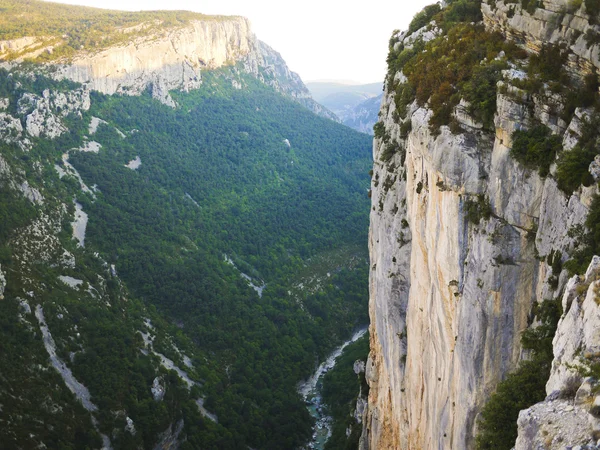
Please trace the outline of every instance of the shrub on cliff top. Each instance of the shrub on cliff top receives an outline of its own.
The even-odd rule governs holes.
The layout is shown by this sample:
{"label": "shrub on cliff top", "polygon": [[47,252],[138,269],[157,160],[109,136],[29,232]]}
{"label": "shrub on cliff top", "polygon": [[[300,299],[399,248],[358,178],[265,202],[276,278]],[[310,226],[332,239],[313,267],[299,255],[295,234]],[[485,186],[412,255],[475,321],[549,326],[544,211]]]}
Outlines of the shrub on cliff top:
{"label": "shrub on cliff top", "polygon": [[[415,93],[418,104],[422,106],[428,103],[433,112],[430,123],[433,133],[442,125],[449,125],[453,110],[463,96],[472,102],[470,112],[485,121],[486,127],[490,128],[492,113],[488,112],[495,110],[496,91],[495,86],[502,63],[493,60],[504,47],[504,40],[500,34],[486,32],[482,26],[473,26],[469,24],[461,24],[450,29],[447,36],[433,40],[425,46],[426,51],[419,53],[405,64],[404,72]],[[476,83],[482,83],[488,89],[478,89]],[[493,64],[493,69],[486,68],[489,64]],[[484,60],[488,64],[481,64]]]}
{"label": "shrub on cliff top", "polygon": [[429,23],[435,15],[441,11],[441,6],[438,3],[426,6],[423,10],[416,14],[410,23],[408,29],[408,34],[415,32]]}

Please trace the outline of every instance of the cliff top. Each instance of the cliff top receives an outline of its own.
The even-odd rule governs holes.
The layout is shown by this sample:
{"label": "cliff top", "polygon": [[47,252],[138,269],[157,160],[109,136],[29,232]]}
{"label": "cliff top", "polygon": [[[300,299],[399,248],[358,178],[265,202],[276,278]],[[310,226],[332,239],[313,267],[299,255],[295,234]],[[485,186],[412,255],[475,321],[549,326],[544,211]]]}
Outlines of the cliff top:
{"label": "cliff top", "polygon": [[239,17],[212,16],[186,11],[146,11],[134,12],[111,10],[46,2],[38,0],[0,0],[0,58],[9,60],[17,58],[34,51],[33,57],[40,61],[48,61],[71,56],[81,50],[98,50],[129,41],[137,37],[151,35],[163,30],[182,27],[195,20],[210,21],[223,21]]}

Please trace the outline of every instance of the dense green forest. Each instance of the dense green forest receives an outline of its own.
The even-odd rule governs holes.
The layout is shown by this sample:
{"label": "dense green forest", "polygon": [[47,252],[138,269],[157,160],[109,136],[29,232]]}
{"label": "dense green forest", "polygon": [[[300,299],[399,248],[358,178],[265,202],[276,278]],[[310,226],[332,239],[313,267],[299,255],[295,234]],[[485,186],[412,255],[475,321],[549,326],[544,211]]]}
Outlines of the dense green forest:
{"label": "dense green forest", "polygon": [[[233,68],[204,74],[202,89],[189,93],[173,93],[180,107],[172,110],[147,96],[133,97],[92,94],[91,110],[64,118],[69,130],[54,140],[34,137],[30,151],[24,152],[16,145],[2,144],[2,158],[44,195],[45,203],[34,205],[18,196],[8,182],[2,184],[0,208],[7,216],[0,229],[0,265],[7,278],[6,299],[0,306],[11,319],[2,325],[4,364],[17,389],[57,389],[64,392],[61,407],[73,419],[54,429],[36,432],[31,442],[57,442],[57,448],[96,448],[102,434],[110,437],[114,448],[150,447],[160,438],[159,434],[183,419],[184,448],[295,448],[310,438],[312,421],[295,387],[312,372],[318,360],[367,321],[367,240],[370,137],[319,117]],[[92,414],[99,425],[90,427],[91,418],[57,378],[50,387],[15,378],[27,363],[10,346],[18,333],[30,333],[38,322],[18,308],[24,293],[31,292],[30,305],[41,304],[61,358],[68,363],[75,377],[85,384],[98,411]],[[34,263],[30,272],[23,272],[19,241],[32,223],[46,219],[59,228],[58,242],[77,262],[72,266],[59,263],[60,253]],[[11,99],[8,112],[16,114],[16,100],[27,91],[41,96],[43,90],[61,91],[77,87],[38,76],[17,76],[1,71],[0,95]],[[161,367],[157,354],[145,352],[141,331],[154,335],[153,348],[184,368],[195,384],[190,390],[176,373]],[[89,216],[84,249],[71,236],[75,199]],[[76,178],[68,174],[60,178],[55,166],[68,172],[62,157],[65,152],[92,192],[83,192]],[[42,364],[46,358],[39,331],[23,341]],[[11,422],[0,437],[5,442],[23,443],[19,425]],[[28,412],[42,418],[48,409],[42,397],[32,397]],[[161,402],[154,401],[149,388],[158,376],[167,392]],[[97,154],[75,150],[92,140],[103,145]],[[195,402],[201,398],[218,423],[202,415]],[[87,128],[93,116],[105,120],[93,135]],[[83,282],[79,287],[66,286],[59,276],[73,277]],[[127,417],[134,421],[136,433],[124,432]],[[139,156],[142,165],[135,170],[124,166]],[[234,89],[230,80],[235,77],[247,87],[243,90]],[[10,393],[0,389],[0,403],[5,404]],[[192,366],[185,365],[182,354],[189,355]],[[20,313],[26,322],[13,321]]]}

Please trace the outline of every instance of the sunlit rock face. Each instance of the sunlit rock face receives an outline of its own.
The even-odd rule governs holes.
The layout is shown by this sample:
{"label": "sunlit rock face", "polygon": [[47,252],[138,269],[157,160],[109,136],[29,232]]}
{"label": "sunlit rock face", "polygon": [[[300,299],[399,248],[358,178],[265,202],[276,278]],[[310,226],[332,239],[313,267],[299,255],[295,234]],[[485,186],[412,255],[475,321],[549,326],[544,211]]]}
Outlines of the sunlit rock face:
{"label": "sunlit rock face", "polygon": [[181,29],[167,30],[158,35],[139,38],[122,46],[112,47],[95,54],[84,54],[73,59],[71,63],[61,68],[62,76],[78,82],[88,83],[91,88],[107,94],[119,92],[136,94],[141,92],[151,83],[153,90],[165,90],[164,95],[168,95],[168,89],[181,89],[188,90],[199,86],[201,79],[200,70],[204,67],[214,69],[247,56],[253,48],[255,40],[250,30],[249,22],[243,18],[233,18],[228,20],[191,21],[189,25]]}
{"label": "sunlit rock face", "polygon": [[[363,423],[362,449],[473,449],[478,413],[497,385],[526,355],[521,348],[520,336],[533,320],[532,309],[535,303],[558,298],[568,282],[566,271],[554,275],[546,257],[553,251],[560,251],[565,262],[575,245],[567,230],[585,221],[594,189],[585,187],[569,197],[559,190],[553,177],[541,178],[536,171],[526,169],[510,157],[512,133],[540,121],[562,138],[565,150],[574,147],[585,111],[577,110],[570,124],[550,116],[545,98],[531,98],[510,83],[521,74],[507,70],[501,82],[506,89],[498,89],[494,132],[487,132],[467,114],[462,101],[453,115],[462,129],[457,135],[442,125],[439,135],[432,135],[428,125],[431,111],[414,103],[408,107],[409,133],[398,122],[393,90],[386,85],[380,113],[385,137],[374,138],[370,238],[371,273],[370,278],[371,351],[365,372],[371,389]],[[582,51],[570,28],[584,33],[589,25],[584,7],[569,15],[560,9],[566,2],[547,2],[531,16],[517,5],[496,1],[494,5],[481,5],[487,30],[498,30],[530,51],[538,51],[544,43],[570,40],[573,57],[568,62],[574,72],[581,74],[598,65],[598,44]],[[481,201],[488,202],[491,215],[475,223],[467,218],[470,204]],[[562,14],[562,18],[553,29],[547,19]],[[390,159],[387,154],[390,141],[399,148]],[[507,8],[515,6],[515,14],[507,18]],[[529,109],[524,106],[524,97],[534,105]],[[392,78],[403,80],[401,72]],[[403,36],[406,45],[412,36]],[[558,281],[548,283],[553,275]]]}
{"label": "sunlit rock face", "polygon": [[[320,115],[336,120],[335,115],[314,101],[300,77],[289,69],[279,53],[256,38],[247,19],[243,17],[232,16],[191,20],[186,26],[150,31],[145,35],[134,37],[125,44],[117,45],[98,51],[81,51],[69,60],[59,60],[48,74],[59,79],[64,78],[87,85],[89,89],[108,94],[138,95],[149,90],[154,98],[172,107],[177,106],[168,91],[175,90],[189,91],[198,88],[202,82],[202,71],[216,69],[228,65],[241,64],[242,70],[253,75],[261,81]],[[37,56],[40,51],[34,38],[20,38],[12,41],[0,41],[0,60],[11,52],[21,52],[20,59]]]}

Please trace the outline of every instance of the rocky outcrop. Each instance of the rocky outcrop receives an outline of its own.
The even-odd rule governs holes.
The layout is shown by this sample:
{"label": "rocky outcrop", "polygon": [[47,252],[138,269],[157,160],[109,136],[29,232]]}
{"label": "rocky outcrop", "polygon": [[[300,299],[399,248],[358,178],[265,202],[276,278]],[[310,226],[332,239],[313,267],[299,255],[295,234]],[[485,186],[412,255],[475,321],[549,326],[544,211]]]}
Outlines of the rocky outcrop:
{"label": "rocky outcrop", "polygon": [[[374,139],[371,219],[369,243],[371,260],[370,288],[371,350],[366,373],[370,391],[360,448],[395,449],[473,448],[478,414],[490,394],[524,356],[519,337],[532,324],[534,303],[558,298],[567,281],[566,270],[556,274],[545,260],[555,250],[563,262],[570,257],[575,243],[567,230],[585,222],[594,188],[581,189],[569,197],[559,190],[553,177],[541,178],[537,172],[525,168],[510,156],[512,133],[540,122],[562,137],[566,148],[572,148],[579,136],[583,111],[579,110],[570,123],[560,122],[547,106],[548,96],[532,96],[512,84],[522,75],[514,68],[505,72],[499,85],[493,133],[487,132],[467,114],[468,105],[461,101],[453,115],[461,131],[442,126],[437,136],[429,128],[430,109],[411,104],[404,119],[399,120],[390,80],[405,80],[401,72],[388,79],[380,111],[381,133]],[[495,8],[483,3],[484,20],[489,29],[502,28],[507,37],[526,43],[531,51],[538,47],[531,36],[519,30],[517,18],[520,4],[511,20],[500,21],[505,4],[498,0]],[[596,61],[583,54],[573,67],[582,70]],[[409,45],[411,36],[401,35],[400,42]],[[537,39],[546,42],[548,37],[540,31]]]}
{"label": "rocky outcrop", "polygon": [[598,303],[598,295],[600,271],[600,257],[595,256],[584,277],[574,277],[569,280],[562,299],[564,313],[560,321],[553,341],[554,357],[550,378],[546,386],[547,400],[520,412],[518,421],[519,435],[516,442],[515,450],[540,449],[562,449],[566,446],[595,449],[600,447],[600,397],[597,393],[600,386],[597,379],[585,375],[592,374],[598,376],[593,366],[598,364],[600,356],[600,307]]}
{"label": "rocky outcrop", "polygon": [[539,4],[532,13],[524,9],[520,3],[514,3],[503,0],[481,4],[486,28],[500,31],[514,41],[523,45],[532,51],[537,52],[545,45],[552,44],[564,44],[572,51],[568,63],[573,68],[587,73],[591,71],[593,67],[600,68],[600,43],[589,41],[591,35],[597,36],[600,32],[600,25],[590,23],[590,14],[597,14],[597,11],[587,11],[584,2],[575,2],[567,0],[547,0]]}
{"label": "rocky outcrop", "polygon": [[82,111],[87,111],[90,107],[90,103],[89,90],[85,88],[74,90],[66,94],[61,92],[52,92],[48,89],[44,90],[41,97],[34,94],[28,93],[23,94],[19,99],[17,105],[17,114],[25,117],[25,128],[28,134],[33,137],[45,137],[53,139],[59,136],[67,130],[66,126],[61,122],[60,118],[63,118],[72,113],[81,115]]}
{"label": "rocky outcrop", "polygon": [[4,274],[1,269],[1,264],[0,266],[0,299],[1,301],[4,297],[4,293],[6,286],[6,278]]}
{"label": "rocky outcrop", "polygon": [[[172,107],[177,106],[168,91],[175,90],[187,91],[198,88],[202,82],[202,71],[240,63],[244,70],[268,85],[318,114],[336,120],[335,115],[314,101],[298,75],[290,71],[281,55],[262,42],[252,33],[249,21],[242,17],[208,17],[202,20],[192,20],[185,26],[159,29],[151,28],[148,35],[135,37],[125,44],[117,45],[98,51],[81,51],[68,60],[58,60],[56,65],[51,67],[47,74],[58,79],[68,79],[85,85],[90,89],[109,94],[139,95],[148,90],[154,98]],[[27,52],[29,48],[37,50],[33,38],[21,38],[14,41],[0,41],[0,59],[9,57],[12,51],[20,54],[18,61],[36,56]]]}

